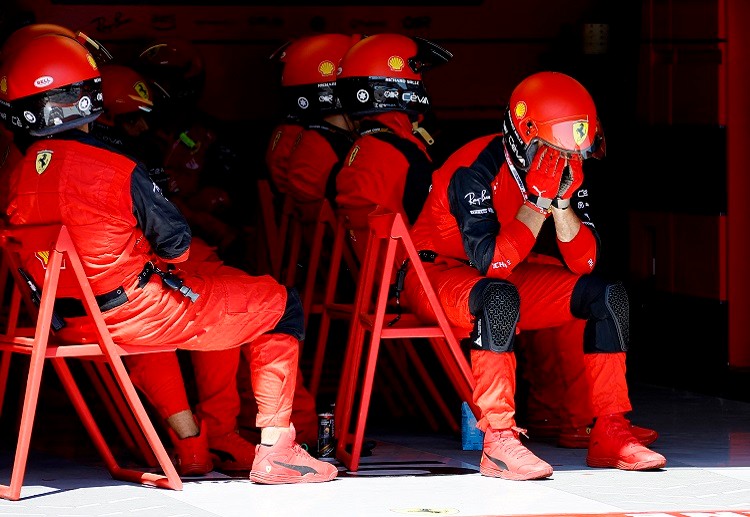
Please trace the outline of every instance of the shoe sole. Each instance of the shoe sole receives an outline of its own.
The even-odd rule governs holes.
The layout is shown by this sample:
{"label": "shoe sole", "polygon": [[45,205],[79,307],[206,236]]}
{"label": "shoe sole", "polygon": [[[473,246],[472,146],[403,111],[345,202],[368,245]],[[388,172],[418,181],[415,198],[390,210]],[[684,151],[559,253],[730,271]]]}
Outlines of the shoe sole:
{"label": "shoe sole", "polygon": [[628,463],[618,459],[606,458],[591,458],[587,457],[586,462],[589,467],[600,468],[615,468],[623,470],[637,471],[658,469],[663,468],[666,464],[666,459],[660,459],[648,461],[644,461],[633,463]]}
{"label": "shoe sole", "polygon": [[295,476],[277,475],[254,472],[251,472],[249,477],[251,481],[260,484],[285,484],[308,483],[314,483],[331,481],[337,477],[338,471],[335,471],[330,477],[305,475],[306,476]]}
{"label": "shoe sole", "polygon": [[[566,439],[562,438],[557,441],[557,446],[563,448],[580,449],[584,449],[588,448],[590,441],[589,439],[580,438],[576,438]],[[643,446],[647,447],[657,440],[654,438],[652,439],[640,441]]]}
{"label": "shoe sole", "polygon": [[195,464],[180,465],[175,467],[177,471],[180,476],[188,477],[199,476],[203,476],[214,470],[213,464],[203,464],[193,463]]}
{"label": "shoe sole", "polygon": [[252,465],[224,465],[217,463],[214,464],[214,469],[218,471],[225,472],[239,472],[244,471],[248,472],[252,469]]}
{"label": "shoe sole", "polygon": [[[584,437],[580,436],[576,437],[566,437],[562,435],[558,438],[557,446],[562,448],[583,449],[588,448],[590,441],[590,437]],[[643,446],[647,447],[657,440],[658,435],[644,440],[638,440]],[[637,435],[635,439],[638,439]]]}
{"label": "shoe sole", "polygon": [[536,471],[524,474],[520,474],[505,470],[494,470],[480,468],[480,474],[488,477],[501,478],[507,480],[521,481],[526,480],[543,479],[551,476],[554,470],[551,468]]}

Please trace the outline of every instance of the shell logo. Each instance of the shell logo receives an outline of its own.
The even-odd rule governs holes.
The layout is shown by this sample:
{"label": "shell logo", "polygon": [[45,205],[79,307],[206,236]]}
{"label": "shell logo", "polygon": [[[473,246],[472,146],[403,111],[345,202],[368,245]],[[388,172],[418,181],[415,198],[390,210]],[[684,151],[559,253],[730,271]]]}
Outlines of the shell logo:
{"label": "shell logo", "polygon": [[403,58],[399,56],[390,56],[387,62],[389,68],[393,71],[400,72],[405,67],[405,62]]}
{"label": "shell logo", "polygon": [[514,110],[514,114],[517,119],[521,119],[522,118],[526,115],[527,111],[527,106],[524,101],[520,101],[515,105]]}
{"label": "shell logo", "polygon": [[329,60],[324,60],[318,65],[318,70],[322,76],[326,77],[334,75],[336,68],[335,64]]}
{"label": "shell logo", "polygon": [[49,262],[50,251],[48,250],[40,250],[35,252],[35,256],[40,260],[44,269],[46,269],[47,266]]}

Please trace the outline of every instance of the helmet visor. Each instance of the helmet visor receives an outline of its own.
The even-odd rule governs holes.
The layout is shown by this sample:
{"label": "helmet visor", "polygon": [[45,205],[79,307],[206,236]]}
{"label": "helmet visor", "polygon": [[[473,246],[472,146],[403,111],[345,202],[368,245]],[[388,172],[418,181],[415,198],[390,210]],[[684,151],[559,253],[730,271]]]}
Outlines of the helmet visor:
{"label": "helmet visor", "polygon": [[353,77],[349,78],[339,78],[336,83],[335,91],[346,113],[358,116],[387,111],[402,111],[412,114],[419,114],[427,112],[430,108],[430,100],[421,81],[410,79],[399,79],[384,77]]}
{"label": "helmet visor", "polygon": [[597,120],[597,123],[591,145],[589,147],[575,151],[570,150],[555,144],[548,142],[541,138],[535,138],[533,141],[537,140],[544,145],[557,150],[568,156],[576,154],[580,155],[583,160],[590,158],[603,159],[606,153],[606,142],[600,125]]}
{"label": "helmet visor", "polygon": [[282,88],[283,105],[286,107],[288,113],[297,117],[304,118],[318,118],[341,112],[341,106],[337,98],[334,93],[334,88],[335,82],[322,83],[293,86],[289,86]]}
{"label": "helmet visor", "polygon": [[91,122],[100,115],[103,109],[103,105],[99,78],[96,78],[49,90],[36,95],[21,98],[11,102],[8,123],[9,127],[19,128],[34,136],[45,136],[56,133]]}

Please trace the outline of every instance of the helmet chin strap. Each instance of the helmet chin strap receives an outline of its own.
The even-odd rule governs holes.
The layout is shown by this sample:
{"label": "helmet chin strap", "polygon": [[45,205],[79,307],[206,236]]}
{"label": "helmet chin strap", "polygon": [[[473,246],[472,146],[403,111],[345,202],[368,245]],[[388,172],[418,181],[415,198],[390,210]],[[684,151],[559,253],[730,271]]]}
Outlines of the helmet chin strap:
{"label": "helmet chin strap", "polygon": [[434,140],[427,130],[419,126],[419,121],[414,121],[412,124],[412,128],[413,133],[418,134],[423,138],[428,145],[434,145]]}

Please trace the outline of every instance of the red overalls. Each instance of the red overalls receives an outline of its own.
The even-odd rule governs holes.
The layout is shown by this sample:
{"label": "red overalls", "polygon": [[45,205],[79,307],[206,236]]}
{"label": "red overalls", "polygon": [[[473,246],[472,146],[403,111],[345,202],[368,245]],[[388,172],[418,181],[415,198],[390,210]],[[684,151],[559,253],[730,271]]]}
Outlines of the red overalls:
{"label": "red overalls", "polygon": [[[138,171],[133,161],[121,155],[100,148],[77,132],[67,132],[66,136],[34,142],[14,172],[16,180],[11,191],[9,212],[11,224],[66,223],[80,255],[95,294],[108,293],[123,285],[127,302],[104,312],[105,321],[116,342],[140,346],[169,345],[188,350],[214,350],[234,348],[250,342],[250,347],[243,347],[250,364],[259,411],[256,423],[259,427],[288,426],[297,371],[298,340],[288,333],[272,333],[285,312],[287,294],[285,288],[268,276],[253,277],[233,268],[222,265],[211,271],[194,271],[187,265],[180,274],[187,286],[200,295],[195,302],[164,286],[156,274],[142,288],[138,286],[138,275],[149,260],[166,269],[165,263],[178,264],[188,258],[190,238],[182,229],[187,225],[175,208],[158,193],[145,204],[155,209],[137,215],[148,222],[143,230],[138,224],[131,181]],[[39,172],[39,158],[44,157],[45,168]],[[166,228],[175,228],[172,235]],[[144,170],[140,174],[148,180]]]}
{"label": "red overalls", "polygon": [[[523,201],[522,194],[505,161],[499,135],[489,135],[470,142],[457,151],[434,173],[432,188],[422,211],[410,233],[418,250],[430,250],[438,253],[435,262],[423,264],[451,324],[469,330],[473,328],[474,318],[469,309],[469,295],[476,282],[485,277],[504,279],[512,283],[520,294],[520,318],[516,331],[543,329],[571,325],[571,331],[579,331],[573,324],[576,320],[569,309],[573,288],[580,276],[592,269],[597,244],[585,224],[571,243],[557,243],[567,266],[535,262],[528,259],[535,239],[530,230],[515,217]],[[481,430],[515,427],[515,378],[516,362],[514,352],[498,353],[472,348],[471,361],[476,383],[473,400],[483,413],[477,425]],[[627,392],[624,353],[593,353],[585,355],[584,361],[594,415],[629,412],[631,408]],[[499,226],[498,234],[482,235],[477,228],[465,228],[473,234],[466,239],[452,212],[462,203],[473,209],[494,213]],[[415,275],[407,275],[404,295],[410,305],[423,319],[434,319]],[[465,246],[487,246],[491,255],[485,274],[470,264]],[[472,189],[463,191],[451,181],[458,171],[473,178]],[[582,348],[583,331],[577,336],[575,345]]]}

